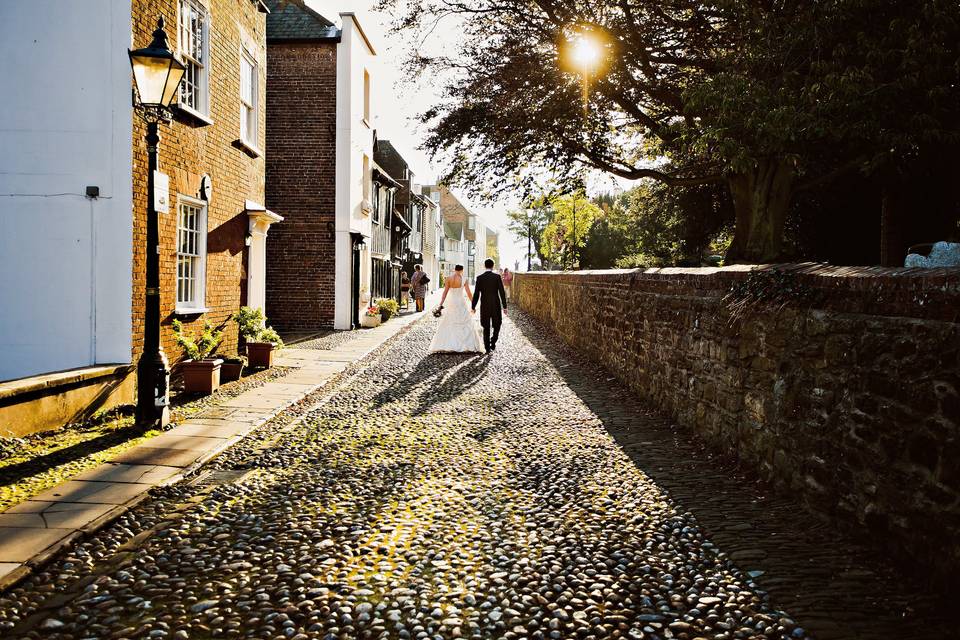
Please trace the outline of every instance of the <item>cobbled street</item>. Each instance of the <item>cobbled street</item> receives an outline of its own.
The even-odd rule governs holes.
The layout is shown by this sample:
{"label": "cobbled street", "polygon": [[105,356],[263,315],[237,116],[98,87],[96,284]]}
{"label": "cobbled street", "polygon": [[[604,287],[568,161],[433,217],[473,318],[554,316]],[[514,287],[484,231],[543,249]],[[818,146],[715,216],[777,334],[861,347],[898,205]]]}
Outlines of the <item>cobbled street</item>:
{"label": "cobbled street", "polygon": [[956,633],[941,602],[898,575],[868,549],[863,549],[698,447],[691,436],[637,404],[603,372],[579,361],[526,317],[510,315],[498,350],[490,356],[426,355],[436,320],[427,316],[309,399],[277,417],[186,483],[154,491],[150,499],[0,597],[0,635],[6,637],[89,638],[651,638],[949,638]]}

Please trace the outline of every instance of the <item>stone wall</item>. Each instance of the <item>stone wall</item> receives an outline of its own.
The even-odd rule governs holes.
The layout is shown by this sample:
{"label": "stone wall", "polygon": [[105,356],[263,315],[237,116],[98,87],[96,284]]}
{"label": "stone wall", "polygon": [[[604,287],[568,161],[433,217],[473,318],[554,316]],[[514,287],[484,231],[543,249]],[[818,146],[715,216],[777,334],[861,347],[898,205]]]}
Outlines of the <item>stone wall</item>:
{"label": "stone wall", "polygon": [[517,274],[513,295],[521,308],[555,330],[569,344],[606,367],[654,407],[756,470],[763,478],[788,491],[819,512],[842,516],[836,522],[854,522],[906,558],[913,558],[939,576],[956,582],[954,571],[960,563],[960,270],[849,268],[804,264],[776,266]]}

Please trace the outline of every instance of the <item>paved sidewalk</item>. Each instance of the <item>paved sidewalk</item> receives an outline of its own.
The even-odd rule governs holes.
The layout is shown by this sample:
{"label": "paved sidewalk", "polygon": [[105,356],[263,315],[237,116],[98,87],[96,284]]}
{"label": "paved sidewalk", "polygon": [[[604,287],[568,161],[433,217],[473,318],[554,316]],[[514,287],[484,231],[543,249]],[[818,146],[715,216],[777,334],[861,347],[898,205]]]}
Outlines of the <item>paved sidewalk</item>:
{"label": "paved sidewalk", "polygon": [[353,363],[361,359],[423,315],[411,314],[399,316],[376,328],[364,330],[345,344],[328,350],[285,348],[276,354],[274,365],[293,368],[289,374],[224,401],[206,412],[203,417],[186,420],[171,430],[123,452],[107,462],[0,513],[0,590],[18,581],[61,549],[114,520],[143,499],[151,488],[175,483],[288,407],[322,386]]}

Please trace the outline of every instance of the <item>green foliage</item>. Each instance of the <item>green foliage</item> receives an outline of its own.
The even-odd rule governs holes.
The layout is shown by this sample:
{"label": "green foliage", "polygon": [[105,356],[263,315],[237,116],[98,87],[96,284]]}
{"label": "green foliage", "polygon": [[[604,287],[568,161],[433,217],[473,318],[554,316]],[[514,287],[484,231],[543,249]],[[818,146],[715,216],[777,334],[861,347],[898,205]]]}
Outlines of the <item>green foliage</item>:
{"label": "green foliage", "polygon": [[266,319],[262,310],[258,308],[254,309],[249,307],[242,307],[234,314],[233,318],[238,326],[238,330],[241,337],[248,341],[257,341],[256,338],[265,325]]}
{"label": "green foliage", "polygon": [[375,301],[375,304],[379,309],[382,315],[388,320],[399,312],[399,304],[395,299],[389,298],[380,298]]}
{"label": "green foliage", "polygon": [[266,318],[261,309],[255,309],[248,307],[242,307],[232,317],[237,324],[240,336],[247,342],[269,342],[274,344],[277,349],[283,348],[283,343],[276,331],[266,325]]}
{"label": "green foliage", "polygon": [[439,288],[443,288],[445,285],[445,277],[444,275],[441,271],[438,275],[438,284]]}
{"label": "green foliage", "polygon": [[542,238],[547,225],[551,222],[554,212],[542,198],[529,203],[527,208],[507,212],[508,223],[507,228],[517,238],[525,243],[530,239],[534,256],[546,267],[547,263],[543,251]]}
{"label": "green foliage", "polygon": [[749,273],[745,279],[733,285],[723,299],[730,316],[731,324],[756,311],[771,310],[778,313],[788,306],[800,308],[808,308],[815,305],[822,300],[823,292],[801,282],[796,273],[777,270],[757,270]]}
{"label": "green foliage", "polygon": [[[887,182],[892,177],[908,182],[929,161],[958,155],[960,141],[960,3],[955,0],[834,0],[818,2],[763,2],[736,0],[649,2],[481,0],[452,3],[448,0],[380,0],[379,7],[395,11],[397,28],[419,43],[440,17],[454,13],[465,34],[456,51],[444,56],[411,55],[414,74],[442,78],[444,100],[422,116],[430,131],[424,147],[451,167],[442,179],[484,196],[519,190],[527,197],[537,192],[544,176],[549,174],[562,189],[576,188],[589,168],[631,179],[652,178],[680,187],[738,181],[740,192],[734,253],[746,258],[781,252],[779,232],[794,193],[862,173]],[[577,30],[586,29],[599,42],[601,66],[593,72],[578,71],[565,64],[565,47]],[[766,198],[770,167],[776,168],[778,197]],[[518,212],[514,233],[525,239],[523,215]]]}
{"label": "green foliage", "polygon": [[726,233],[732,218],[732,206],[723,188],[718,185],[673,189],[657,183],[645,183],[619,195],[604,194],[593,200],[602,207],[603,214],[595,221],[588,234],[581,253],[583,268],[632,268],[683,265],[699,266],[709,254],[716,253],[716,243],[730,242]]}
{"label": "green foliage", "polygon": [[185,333],[182,323],[178,320],[173,320],[173,330],[176,337],[177,344],[182,347],[189,358],[195,360],[202,360],[207,358],[216,351],[223,338],[223,330],[214,330],[211,324],[205,319],[203,329],[199,336],[195,337]]}
{"label": "green foliage", "polygon": [[552,198],[546,206],[550,211],[550,221],[545,227],[541,237],[541,250],[544,259],[548,262],[560,265],[565,269],[575,269],[580,267],[580,249],[584,244],[593,225],[603,214],[602,210],[582,193],[582,192]]}
{"label": "green foliage", "polygon": [[259,333],[255,341],[258,342],[265,342],[272,343],[276,349],[283,349],[284,344],[278,333],[272,328],[268,327],[264,327]]}

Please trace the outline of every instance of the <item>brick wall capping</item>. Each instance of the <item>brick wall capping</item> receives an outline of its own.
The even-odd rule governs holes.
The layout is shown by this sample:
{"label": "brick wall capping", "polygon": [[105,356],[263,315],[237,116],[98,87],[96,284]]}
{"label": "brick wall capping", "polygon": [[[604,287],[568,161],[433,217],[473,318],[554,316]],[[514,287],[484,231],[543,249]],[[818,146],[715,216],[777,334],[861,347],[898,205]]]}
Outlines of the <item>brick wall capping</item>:
{"label": "brick wall capping", "polygon": [[763,265],[734,265],[723,267],[676,267],[571,271],[540,271],[517,274],[527,278],[552,277],[571,284],[602,283],[608,286],[642,289],[679,295],[694,290],[699,295],[722,298],[733,285],[758,272],[784,272],[794,274],[798,281],[814,289],[828,293],[813,308],[850,313],[865,313],[882,316],[895,316],[955,322],[960,321],[960,267],[928,269],[918,268],[896,268],[830,265],[822,263],[779,263]]}

